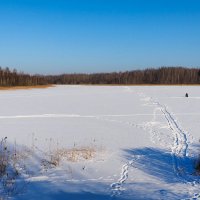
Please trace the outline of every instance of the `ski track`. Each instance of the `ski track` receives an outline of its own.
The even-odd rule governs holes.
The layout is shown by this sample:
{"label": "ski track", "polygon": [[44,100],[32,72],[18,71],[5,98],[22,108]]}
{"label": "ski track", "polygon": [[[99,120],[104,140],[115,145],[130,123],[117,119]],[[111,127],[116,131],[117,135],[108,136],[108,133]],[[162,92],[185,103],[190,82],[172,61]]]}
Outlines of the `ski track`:
{"label": "ski track", "polygon": [[[154,110],[154,115],[152,121],[152,122],[156,121],[156,116],[159,114],[156,114],[157,110],[160,110],[163,114],[171,131],[172,131],[173,137],[173,143],[171,146],[171,150],[172,160],[174,172],[175,172],[177,176],[184,175],[182,174],[186,175],[184,171],[184,166],[181,166],[180,161],[182,159],[186,158],[188,154],[188,144],[187,133],[183,130],[182,129],[171,113],[169,111],[166,106],[155,100],[151,97],[147,97],[146,95],[142,93],[138,93],[140,97],[145,98],[143,99],[147,101],[151,104],[149,105],[155,105],[156,107]],[[152,133],[155,132],[153,129],[151,131]],[[186,176],[183,178],[187,179]]]}
{"label": "ski track", "polygon": [[161,105],[159,102],[152,100],[152,103],[159,107],[161,111],[164,115],[169,127],[173,133],[174,139],[173,145],[171,146],[171,150],[173,165],[174,172],[178,175],[180,175],[184,172],[183,169],[184,166],[181,166],[177,157],[184,159],[186,157],[187,157],[188,146],[188,142],[186,133],[182,130],[172,115],[167,109],[166,106]]}

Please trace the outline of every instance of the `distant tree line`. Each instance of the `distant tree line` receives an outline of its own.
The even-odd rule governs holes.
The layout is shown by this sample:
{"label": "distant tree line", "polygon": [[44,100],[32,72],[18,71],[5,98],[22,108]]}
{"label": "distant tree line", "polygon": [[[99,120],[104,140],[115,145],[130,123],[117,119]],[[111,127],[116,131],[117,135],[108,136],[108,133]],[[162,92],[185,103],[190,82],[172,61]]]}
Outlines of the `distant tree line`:
{"label": "distant tree line", "polygon": [[200,84],[200,69],[194,68],[172,67],[162,67],[157,69],[151,68],[143,70],[138,70],[122,72],[105,73],[83,74],[66,74],[55,76],[48,76],[47,78],[49,83],[56,84]]}
{"label": "distant tree line", "polygon": [[22,72],[17,72],[17,69],[11,70],[7,67],[8,68],[1,68],[0,66],[0,86],[28,86],[39,85],[43,85],[48,84],[46,80],[45,76],[39,75],[33,75],[25,74]]}
{"label": "distant tree line", "polygon": [[0,86],[32,86],[36,85],[57,84],[200,84],[200,69],[196,68],[171,67],[162,67],[160,68],[152,68],[141,70],[128,71],[124,72],[103,73],[83,74],[85,73],[77,74],[72,74],[50,75],[34,75],[26,74],[22,72],[17,72],[17,70],[11,70],[8,68],[0,68]]}

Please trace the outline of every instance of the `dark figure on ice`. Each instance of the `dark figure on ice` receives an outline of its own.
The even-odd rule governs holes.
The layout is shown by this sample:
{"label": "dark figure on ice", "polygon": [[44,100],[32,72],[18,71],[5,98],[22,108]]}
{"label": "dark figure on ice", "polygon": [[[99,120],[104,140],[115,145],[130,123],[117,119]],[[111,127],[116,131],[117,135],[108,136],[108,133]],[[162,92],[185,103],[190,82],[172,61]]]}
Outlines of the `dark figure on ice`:
{"label": "dark figure on ice", "polygon": [[185,97],[188,97],[188,93],[187,94],[186,92]]}

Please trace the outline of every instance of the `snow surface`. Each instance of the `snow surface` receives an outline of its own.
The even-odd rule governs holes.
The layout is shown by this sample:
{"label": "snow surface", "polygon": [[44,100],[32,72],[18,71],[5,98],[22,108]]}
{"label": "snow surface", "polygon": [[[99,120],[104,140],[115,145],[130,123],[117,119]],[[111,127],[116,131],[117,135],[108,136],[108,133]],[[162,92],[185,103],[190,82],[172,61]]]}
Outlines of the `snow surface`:
{"label": "snow surface", "polygon": [[[21,176],[16,181],[16,189],[23,185],[23,189],[18,189],[18,192],[12,194],[4,193],[4,186],[0,187],[1,198],[22,199],[42,199],[46,200],[57,199],[103,200],[112,199],[200,199],[200,188],[199,177],[195,172],[194,166],[200,152],[199,134],[200,116],[200,91],[198,86],[57,86],[46,89],[0,91],[0,134],[1,138],[7,137],[9,145],[14,146],[26,155],[17,164]],[[61,156],[58,165],[54,166],[48,161],[57,149],[68,151],[78,149],[76,153],[85,149],[91,150],[89,157],[85,159],[80,155],[74,161]],[[189,98],[184,97],[187,91]]]}

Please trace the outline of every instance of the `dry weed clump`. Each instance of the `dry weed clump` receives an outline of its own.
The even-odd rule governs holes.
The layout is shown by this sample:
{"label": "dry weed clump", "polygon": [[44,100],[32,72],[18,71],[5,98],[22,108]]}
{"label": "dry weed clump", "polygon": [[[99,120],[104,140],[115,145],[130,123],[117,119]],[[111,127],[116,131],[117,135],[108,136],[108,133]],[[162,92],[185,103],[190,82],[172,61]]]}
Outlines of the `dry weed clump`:
{"label": "dry weed clump", "polygon": [[[2,198],[14,196],[20,193],[22,193],[26,184],[22,181],[20,171],[18,167],[19,167],[22,161],[22,160],[18,158],[18,156],[16,148],[16,143],[14,146],[14,151],[7,143],[7,137],[6,137],[2,139],[0,143],[0,194],[4,196],[0,196],[0,200]],[[20,180],[20,184],[19,185],[17,180]]]}
{"label": "dry weed clump", "polygon": [[74,148],[76,147],[69,149],[63,149],[65,148],[60,149],[55,152],[56,156],[57,157],[62,158],[66,158],[67,160],[68,161],[73,162],[77,162],[83,160],[90,160],[94,158],[96,153],[96,149],[93,147],[86,147],[76,148],[78,147]]}
{"label": "dry weed clump", "polygon": [[51,155],[49,160],[47,159],[42,159],[41,161],[41,165],[44,169],[46,171],[49,169],[53,168],[58,167],[60,163],[60,159],[59,156],[55,155]]}
{"label": "dry weed clump", "polygon": [[57,148],[53,150],[51,148],[50,152],[46,153],[45,152],[46,158],[41,160],[41,165],[44,171],[48,171],[50,169],[60,166],[61,161],[75,162],[82,161],[86,161],[90,160],[94,158],[97,151],[95,147],[79,147],[81,148],[75,147],[69,149],[65,148],[58,148],[57,146]]}
{"label": "dry weed clump", "polygon": [[[64,148],[52,150],[51,151],[47,156],[47,158],[41,160],[41,166],[43,170],[47,172],[49,170],[57,167],[60,166],[61,161],[75,162],[84,161],[88,161],[94,158],[97,151],[96,150],[94,147],[87,147],[75,148],[76,147],[69,149]],[[83,171],[84,169],[86,167],[83,167]]]}

